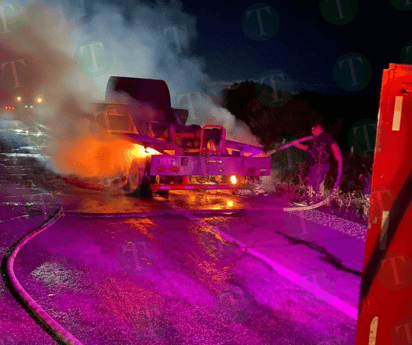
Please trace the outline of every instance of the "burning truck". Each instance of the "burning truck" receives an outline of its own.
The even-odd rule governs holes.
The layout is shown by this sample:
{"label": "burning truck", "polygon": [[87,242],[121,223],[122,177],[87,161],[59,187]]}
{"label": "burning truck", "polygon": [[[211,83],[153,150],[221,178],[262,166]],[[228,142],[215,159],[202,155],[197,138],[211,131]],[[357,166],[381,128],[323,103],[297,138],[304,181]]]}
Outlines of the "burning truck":
{"label": "burning truck", "polygon": [[219,125],[210,124],[202,127],[197,125],[186,125],[189,114],[187,110],[172,108],[169,90],[165,81],[161,80],[119,77],[111,77],[107,83],[105,102],[91,104],[91,108],[86,116],[90,122],[90,133],[96,133],[102,130],[111,135],[120,136],[135,146],[136,158],[116,177],[116,182],[124,194],[133,194],[139,192],[154,192],[165,195],[171,190],[185,190],[236,189],[251,183],[257,183],[261,177],[270,175],[270,158],[266,157],[263,147],[245,144],[226,139],[226,129]]}

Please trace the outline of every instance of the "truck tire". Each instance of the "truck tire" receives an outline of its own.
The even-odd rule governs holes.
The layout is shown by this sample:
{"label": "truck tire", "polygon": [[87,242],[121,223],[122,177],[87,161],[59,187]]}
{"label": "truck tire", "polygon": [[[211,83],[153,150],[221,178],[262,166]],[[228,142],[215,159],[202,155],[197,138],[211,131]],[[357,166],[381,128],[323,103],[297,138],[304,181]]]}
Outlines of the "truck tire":
{"label": "truck tire", "polygon": [[148,178],[148,172],[144,162],[140,162],[136,160],[131,163],[126,181],[121,188],[122,193],[128,195],[137,195],[135,194],[143,195],[147,195],[150,190],[150,184]]}

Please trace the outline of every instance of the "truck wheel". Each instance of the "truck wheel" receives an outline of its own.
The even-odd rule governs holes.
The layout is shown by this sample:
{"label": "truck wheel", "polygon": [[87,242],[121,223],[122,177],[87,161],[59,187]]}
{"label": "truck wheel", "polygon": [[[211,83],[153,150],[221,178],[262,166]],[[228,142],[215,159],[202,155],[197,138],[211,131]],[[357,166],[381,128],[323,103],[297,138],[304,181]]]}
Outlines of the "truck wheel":
{"label": "truck wheel", "polygon": [[149,184],[147,180],[148,178],[147,171],[144,164],[137,161],[133,161],[131,165],[128,173],[126,182],[124,184],[121,189],[124,194],[129,195],[146,193],[149,188]]}

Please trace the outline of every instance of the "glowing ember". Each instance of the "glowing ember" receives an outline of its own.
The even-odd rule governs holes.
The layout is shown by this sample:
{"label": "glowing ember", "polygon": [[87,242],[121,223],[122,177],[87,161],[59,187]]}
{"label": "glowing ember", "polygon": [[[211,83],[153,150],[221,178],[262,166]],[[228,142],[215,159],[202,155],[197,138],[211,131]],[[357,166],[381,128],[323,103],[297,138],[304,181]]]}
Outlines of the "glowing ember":
{"label": "glowing ember", "polygon": [[237,183],[237,179],[236,176],[232,175],[230,178],[230,182],[234,185]]}

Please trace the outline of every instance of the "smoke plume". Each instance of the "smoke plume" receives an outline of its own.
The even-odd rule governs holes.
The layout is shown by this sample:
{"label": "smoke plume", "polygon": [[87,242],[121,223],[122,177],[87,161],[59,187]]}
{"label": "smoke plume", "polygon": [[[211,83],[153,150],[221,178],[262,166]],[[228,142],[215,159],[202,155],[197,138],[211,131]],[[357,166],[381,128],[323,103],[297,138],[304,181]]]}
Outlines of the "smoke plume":
{"label": "smoke plume", "polygon": [[112,148],[112,153],[107,153],[107,145],[113,145],[114,139],[110,138],[105,142],[91,135],[88,130],[90,123],[84,116],[90,109],[90,102],[104,102],[106,85],[110,76],[162,79],[168,83],[173,107],[190,109],[189,123],[203,124],[210,123],[225,125],[229,139],[258,144],[245,124],[238,122],[227,110],[217,107],[202,90],[202,84],[208,82],[209,78],[202,70],[204,61],[190,54],[190,45],[197,39],[196,18],[184,12],[179,2],[163,3],[152,5],[137,4],[127,20],[118,6],[94,3],[91,15],[82,16],[66,2],[37,2],[13,3],[13,11],[5,7],[7,31],[3,23],[1,47],[2,78],[0,84],[4,101],[22,93],[28,99],[40,94],[45,100],[44,104],[34,111],[34,120],[51,129],[54,133],[48,151],[56,171],[66,173],[78,173],[84,175],[104,175],[111,172],[101,170],[98,166],[109,166],[112,159],[120,159],[113,151],[116,146],[130,152],[130,145],[119,141]]}

